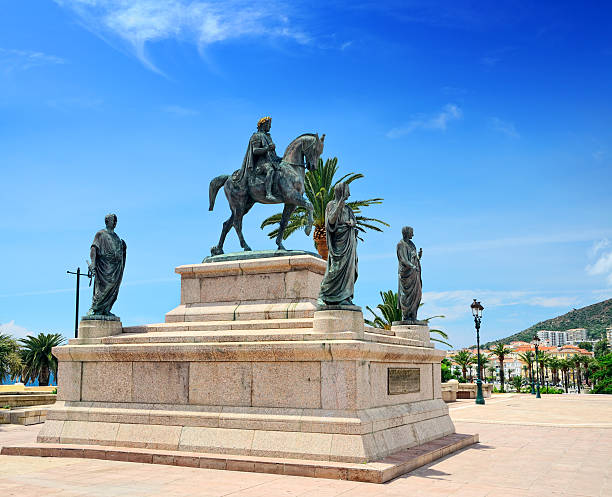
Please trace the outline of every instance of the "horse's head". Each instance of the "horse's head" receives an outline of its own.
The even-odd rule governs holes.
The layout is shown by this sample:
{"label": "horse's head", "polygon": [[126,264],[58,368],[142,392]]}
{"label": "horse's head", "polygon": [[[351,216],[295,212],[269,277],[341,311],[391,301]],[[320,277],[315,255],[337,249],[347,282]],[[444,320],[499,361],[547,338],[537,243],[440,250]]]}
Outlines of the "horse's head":
{"label": "horse's head", "polygon": [[323,151],[324,145],[325,134],[323,134],[320,139],[317,133],[316,135],[312,135],[312,141],[304,149],[304,155],[306,163],[307,170],[316,170],[318,165],[318,161]]}

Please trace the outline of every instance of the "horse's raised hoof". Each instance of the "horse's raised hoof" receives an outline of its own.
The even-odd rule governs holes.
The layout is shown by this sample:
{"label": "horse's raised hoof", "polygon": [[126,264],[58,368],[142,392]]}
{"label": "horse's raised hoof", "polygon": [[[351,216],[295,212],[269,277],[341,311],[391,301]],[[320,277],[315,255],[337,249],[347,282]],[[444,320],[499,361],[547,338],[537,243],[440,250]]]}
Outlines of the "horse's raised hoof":
{"label": "horse's raised hoof", "polygon": [[213,256],[225,254],[222,248],[218,246],[213,246],[211,249],[211,255]]}
{"label": "horse's raised hoof", "polygon": [[305,232],[306,236],[310,236],[312,229],[312,224],[311,226],[310,224],[305,227]]}

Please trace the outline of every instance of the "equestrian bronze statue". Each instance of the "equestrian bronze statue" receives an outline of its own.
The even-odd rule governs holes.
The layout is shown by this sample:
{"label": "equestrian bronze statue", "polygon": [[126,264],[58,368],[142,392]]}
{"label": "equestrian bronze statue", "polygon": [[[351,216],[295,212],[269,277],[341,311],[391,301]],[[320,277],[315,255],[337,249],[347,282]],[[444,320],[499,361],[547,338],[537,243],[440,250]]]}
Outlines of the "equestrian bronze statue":
{"label": "equestrian bronze statue", "polygon": [[306,169],[313,170],[317,168],[318,160],[323,150],[325,135],[307,133],[299,136],[289,144],[282,158],[278,157],[275,152],[275,145],[270,135],[271,117],[260,118],[257,126],[258,130],[251,136],[241,168],[231,175],[216,176],[209,184],[209,210],[213,210],[217,194],[222,186],[230,207],[231,215],[224,223],[218,245],[211,247],[211,256],[223,254],[223,244],[228,233],[233,226],[237,234],[242,248],[246,251],[252,250],[244,239],[242,231],[242,220],[255,203],[272,204],[284,204],[276,244],[279,250],[285,250],[282,243],[284,231],[291,215],[298,205],[308,210],[308,223],[305,229],[306,236],[310,234],[313,223],[313,207],[303,195]]}

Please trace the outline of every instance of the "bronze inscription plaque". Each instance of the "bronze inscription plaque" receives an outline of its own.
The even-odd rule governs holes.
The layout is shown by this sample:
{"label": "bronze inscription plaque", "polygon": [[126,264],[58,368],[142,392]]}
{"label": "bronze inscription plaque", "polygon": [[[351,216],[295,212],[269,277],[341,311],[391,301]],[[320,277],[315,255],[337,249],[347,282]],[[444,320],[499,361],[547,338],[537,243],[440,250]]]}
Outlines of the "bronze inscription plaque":
{"label": "bronze inscription plaque", "polygon": [[412,368],[388,368],[388,395],[393,395],[420,392],[420,369]]}

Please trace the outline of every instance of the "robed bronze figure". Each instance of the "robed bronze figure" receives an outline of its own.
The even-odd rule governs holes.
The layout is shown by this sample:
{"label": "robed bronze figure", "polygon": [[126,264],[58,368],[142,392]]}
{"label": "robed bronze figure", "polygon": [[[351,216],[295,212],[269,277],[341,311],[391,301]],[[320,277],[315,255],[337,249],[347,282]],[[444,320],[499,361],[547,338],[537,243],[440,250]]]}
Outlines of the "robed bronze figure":
{"label": "robed bronze figure", "polygon": [[413,232],[413,228],[408,226],[402,227],[402,240],[397,244],[398,270],[398,304],[402,314],[402,320],[409,322],[416,322],[418,309],[420,305],[422,294],[422,290],[421,267],[420,260],[422,256],[422,248],[417,252],[416,245],[412,242]]}
{"label": "robed bronze figure", "polygon": [[126,243],[114,232],[117,222],[117,216],[109,213],[105,218],[106,229],[97,232],[91,245],[89,269],[90,275],[94,277],[94,289],[91,307],[84,319],[95,319],[118,320],[118,317],[111,313],[111,309],[117,298],[124,271],[126,256]]}
{"label": "robed bronze figure", "polygon": [[335,199],[329,202],[326,208],[325,217],[326,235],[329,252],[326,271],[321,286],[318,305],[344,305],[353,306],[354,288],[358,275],[357,238],[358,230],[355,216],[351,208],[346,205],[346,201],[349,197],[350,192],[348,183],[341,182],[336,185],[334,192]]}

